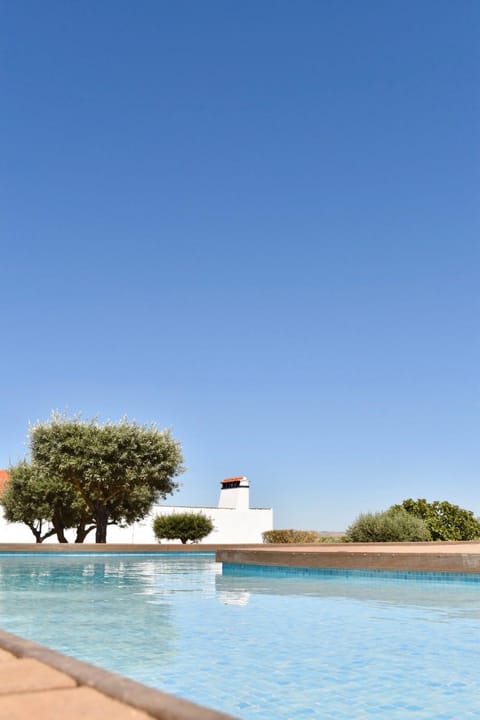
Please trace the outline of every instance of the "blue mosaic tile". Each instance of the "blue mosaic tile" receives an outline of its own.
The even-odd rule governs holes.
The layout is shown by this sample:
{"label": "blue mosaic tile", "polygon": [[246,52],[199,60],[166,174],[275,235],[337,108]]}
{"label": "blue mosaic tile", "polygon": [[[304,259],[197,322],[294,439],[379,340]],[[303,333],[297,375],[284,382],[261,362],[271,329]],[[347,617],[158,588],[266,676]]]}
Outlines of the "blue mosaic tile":
{"label": "blue mosaic tile", "polygon": [[300,567],[265,565],[245,563],[227,563],[223,562],[223,575],[256,576],[329,578],[369,578],[375,580],[383,579],[396,580],[405,580],[421,582],[464,582],[480,584],[480,573],[463,573],[428,571],[410,571],[347,569]]}

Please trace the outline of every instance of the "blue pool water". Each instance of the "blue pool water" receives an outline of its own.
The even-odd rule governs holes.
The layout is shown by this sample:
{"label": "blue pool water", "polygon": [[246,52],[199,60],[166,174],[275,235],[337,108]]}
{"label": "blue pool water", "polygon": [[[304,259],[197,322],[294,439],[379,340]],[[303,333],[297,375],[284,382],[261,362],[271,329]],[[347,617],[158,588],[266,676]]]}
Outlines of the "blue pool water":
{"label": "blue pool water", "polygon": [[2,628],[158,688],[249,720],[301,720],[315,717],[324,720],[450,720],[480,718],[480,585],[466,582],[425,582],[395,577],[330,574],[322,576],[277,576],[270,574],[236,575],[231,567],[224,575],[212,555],[167,554],[151,556],[54,556],[48,555],[0,556],[0,624]]}

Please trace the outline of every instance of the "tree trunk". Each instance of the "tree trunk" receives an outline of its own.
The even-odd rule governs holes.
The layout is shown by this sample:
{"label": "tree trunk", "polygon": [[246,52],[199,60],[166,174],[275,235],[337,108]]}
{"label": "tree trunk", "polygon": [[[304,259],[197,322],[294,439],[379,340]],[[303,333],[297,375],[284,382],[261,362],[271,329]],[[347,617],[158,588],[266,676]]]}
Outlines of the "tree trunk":
{"label": "tree trunk", "polygon": [[108,520],[108,513],[107,508],[103,505],[99,505],[96,509],[95,515],[96,529],[96,534],[95,543],[106,543],[107,530]]}
{"label": "tree trunk", "polygon": [[79,525],[76,532],[75,543],[83,543],[88,534],[96,527],[94,524],[87,528],[85,522]]}
{"label": "tree trunk", "polygon": [[34,535],[35,537],[35,542],[38,543],[42,543],[43,539],[41,535],[41,522],[38,530],[34,525],[29,523],[25,523],[29,528]]}
{"label": "tree trunk", "polygon": [[58,542],[67,543],[69,542],[65,536],[65,524],[62,515],[62,511],[58,507],[53,511],[52,523],[53,529],[54,529],[58,539]]}
{"label": "tree trunk", "polygon": [[40,522],[39,530],[33,525],[29,523],[25,523],[33,533],[35,537],[35,543],[42,543],[44,539],[49,537],[55,533],[54,528],[47,532],[43,536],[41,533],[42,524]]}
{"label": "tree trunk", "polygon": [[64,529],[63,523],[59,515],[59,513],[55,513],[52,520],[52,524],[58,539],[58,543],[69,543],[65,536],[64,532],[65,528]]}

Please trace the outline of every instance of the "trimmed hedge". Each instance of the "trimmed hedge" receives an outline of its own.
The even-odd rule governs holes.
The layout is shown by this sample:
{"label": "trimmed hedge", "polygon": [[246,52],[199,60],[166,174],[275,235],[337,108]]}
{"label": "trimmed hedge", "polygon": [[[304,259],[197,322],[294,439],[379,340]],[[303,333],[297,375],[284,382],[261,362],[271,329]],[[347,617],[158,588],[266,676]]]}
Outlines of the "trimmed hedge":
{"label": "trimmed hedge", "polygon": [[185,545],[188,541],[197,542],[212,532],[214,528],[212,520],[208,517],[201,513],[182,512],[184,513],[174,513],[170,515],[157,515],[154,520],[153,525],[153,530],[156,538],[160,543],[162,539],[173,540],[179,539]]}
{"label": "trimmed hedge", "polygon": [[271,530],[262,533],[263,542],[271,544],[272,543],[282,544],[289,543],[316,543],[321,542],[321,536],[317,531],[309,530],[280,529],[278,530]]}

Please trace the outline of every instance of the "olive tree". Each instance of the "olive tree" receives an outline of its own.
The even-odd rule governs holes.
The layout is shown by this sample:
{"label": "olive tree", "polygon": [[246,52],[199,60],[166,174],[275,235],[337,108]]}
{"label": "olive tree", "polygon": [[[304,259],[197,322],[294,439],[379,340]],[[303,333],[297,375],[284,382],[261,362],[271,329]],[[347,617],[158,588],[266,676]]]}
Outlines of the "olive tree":
{"label": "olive tree", "polygon": [[108,524],[130,524],[146,516],[154,502],[172,493],[178,486],[174,479],[183,471],[180,444],[173,438],[168,430],[161,431],[154,425],[141,425],[124,419],[118,423],[108,422],[102,425],[95,419],[86,421],[54,414],[49,421],[37,423],[30,430],[30,446],[32,462],[45,477],[54,478],[72,491],[94,526],[96,531],[95,542],[106,543]]}
{"label": "olive tree", "polygon": [[169,515],[157,515],[154,520],[153,524],[153,528],[155,536],[159,542],[163,539],[173,540],[178,539],[184,544],[190,541],[197,542],[207,536],[214,528],[212,520],[208,517],[201,513],[193,513],[185,512],[183,513],[176,513]]}
{"label": "olive tree", "polygon": [[76,528],[76,542],[82,542],[94,526],[89,518],[87,510],[72,488],[52,477],[48,477],[35,465],[26,461],[22,461],[9,469],[10,477],[0,500],[3,507],[5,519],[9,522],[23,523],[29,527],[38,543],[55,534],[59,542],[66,544],[65,529]]}
{"label": "olive tree", "polygon": [[55,534],[55,530],[51,525],[52,507],[48,500],[43,477],[28,462],[23,462],[10,469],[10,478],[4,489],[1,499],[6,521],[14,523],[23,523],[29,527],[33,534],[37,543],[41,543],[45,539]]}

